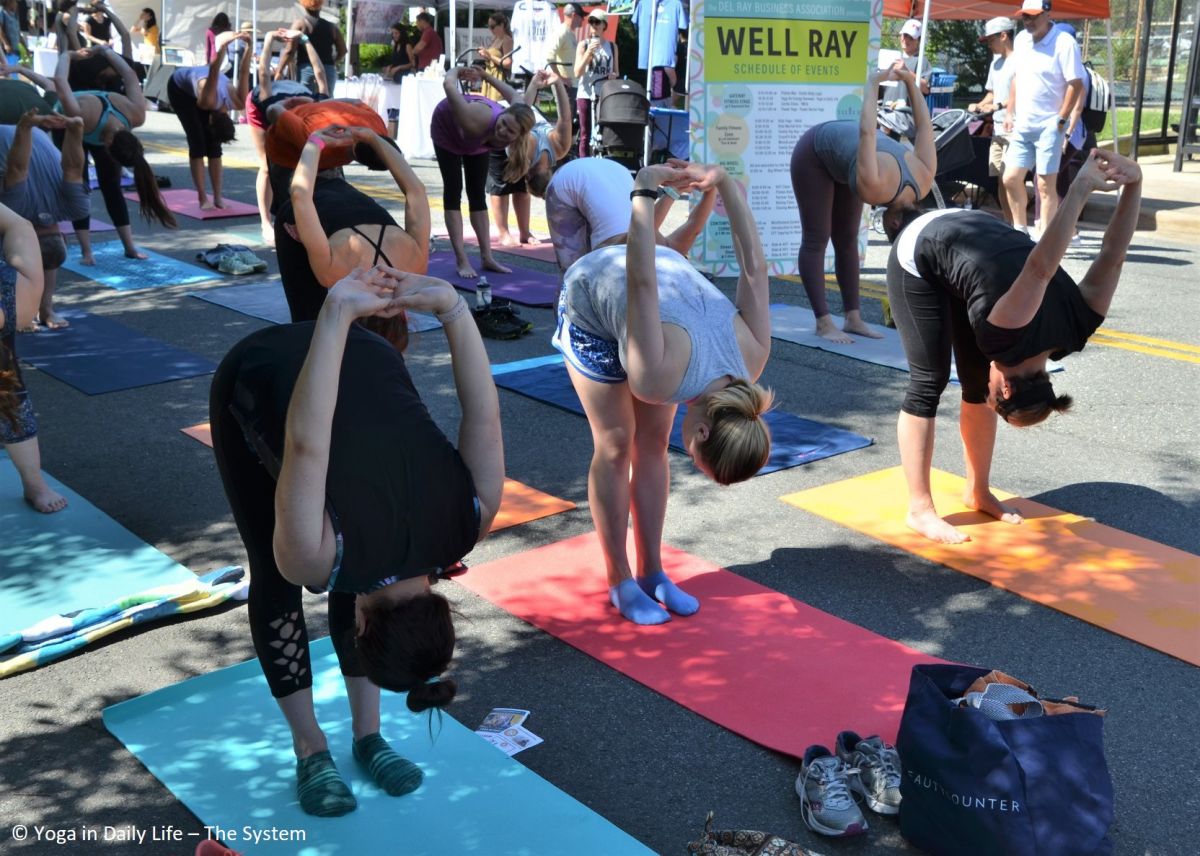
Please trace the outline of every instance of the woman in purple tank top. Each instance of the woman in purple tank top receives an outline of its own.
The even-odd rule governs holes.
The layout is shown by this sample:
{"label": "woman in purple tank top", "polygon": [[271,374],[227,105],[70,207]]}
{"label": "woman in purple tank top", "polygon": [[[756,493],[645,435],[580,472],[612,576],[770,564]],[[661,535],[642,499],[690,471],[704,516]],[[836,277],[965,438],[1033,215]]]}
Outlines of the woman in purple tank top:
{"label": "woman in purple tank top", "polygon": [[[486,192],[486,183],[490,151],[512,146],[521,152],[527,148],[527,138],[534,124],[534,113],[506,83],[474,68],[452,68],[447,73],[444,83],[446,98],[435,109],[431,122],[431,135],[444,186],[443,197],[446,226],[455,255],[457,272],[460,277],[471,278],[478,276],[466,255],[464,247],[461,197],[465,180],[470,220],[479,245],[483,269],[504,273],[511,270],[494,260],[491,249]],[[489,80],[511,104],[506,108],[484,97],[463,95],[459,85],[459,80]]]}

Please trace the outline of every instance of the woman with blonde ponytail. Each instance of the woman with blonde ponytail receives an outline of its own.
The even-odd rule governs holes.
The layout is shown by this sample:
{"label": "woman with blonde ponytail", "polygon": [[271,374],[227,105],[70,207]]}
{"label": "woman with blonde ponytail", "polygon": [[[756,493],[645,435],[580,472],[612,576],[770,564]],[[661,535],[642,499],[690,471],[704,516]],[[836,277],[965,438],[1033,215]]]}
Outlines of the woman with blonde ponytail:
{"label": "woman with blonde ponytail", "polygon": [[[762,417],[772,404],[772,393],[754,383],[762,372],[770,352],[767,266],[752,214],[739,184],[720,167],[674,161],[641,169],[631,194],[632,214],[625,246],[604,246],[578,259],[567,272],[559,304],[559,320],[553,343],[562,353],[592,429],[594,452],[589,473],[589,501],[604,553],[612,603],[627,619],[639,624],[660,624],[670,619],[668,611],[687,616],[699,610],[699,602],[673,584],[661,569],[661,540],[669,489],[668,442],[678,403],[688,404],[682,430],[684,446],[698,469],[723,486],[750,478],[765,464],[770,450],[770,432]],[[657,245],[654,202],[665,187],[706,192],[715,188],[730,222],[740,274],[734,303],[730,301],[672,248]],[[638,553],[635,577],[625,546],[631,512]]]}

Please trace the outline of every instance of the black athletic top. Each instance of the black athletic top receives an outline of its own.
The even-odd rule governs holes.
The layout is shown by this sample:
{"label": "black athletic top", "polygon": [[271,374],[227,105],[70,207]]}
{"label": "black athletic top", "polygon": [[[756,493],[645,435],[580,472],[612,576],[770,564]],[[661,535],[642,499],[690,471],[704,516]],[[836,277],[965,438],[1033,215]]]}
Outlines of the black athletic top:
{"label": "black athletic top", "polygon": [[[334,420],[327,481],[327,508],[339,540],[339,558],[328,588],[356,594],[453,565],[471,550],[478,537],[479,522],[473,478],[457,450],[436,426],[416,391],[401,355],[384,339],[353,324],[345,348]],[[230,408],[259,459],[277,478],[282,454],[287,408],[312,338],[314,322],[269,327],[253,334],[240,363]]]}
{"label": "black athletic top", "polygon": [[922,278],[943,288],[966,302],[968,316],[981,351],[990,359],[1004,365],[1013,365],[1048,350],[1053,361],[1080,350],[1105,318],[1089,308],[1073,279],[1060,267],[1049,283],[1040,308],[1029,324],[1019,328],[999,328],[986,320],[997,301],[1008,291],[1021,272],[1035,244],[1028,236],[985,212],[975,211],[937,218],[923,228],[917,241],[914,262]]}
{"label": "black athletic top", "polygon": [[[324,65],[333,65],[335,56],[335,49],[334,24],[316,15],[312,30],[309,34],[309,40]],[[297,66],[303,66],[310,65],[306,50],[299,50],[297,56]],[[309,15],[309,20],[313,22],[314,16]]]}
{"label": "black athletic top", "polygon": [[[376,247],[374,263],[381,261],[391,266],[391,262],[382,249],[382,232],[377,242],[372,236],[377,230],[360,231],[359,227],[377,225],[399,228],[392,215],[372,198],[341,179],[317,178],[314,189],[314,203],[324,232],[328,237],[345,228],[354,229]],[[281,277],[292,313],[292,321],[314,320],[324,300],[327,290],[315,277],[302,243],[288,235],[282,225],[295,225],[295,213],[289,197],[284,195],[276,217],[276,248]]]}

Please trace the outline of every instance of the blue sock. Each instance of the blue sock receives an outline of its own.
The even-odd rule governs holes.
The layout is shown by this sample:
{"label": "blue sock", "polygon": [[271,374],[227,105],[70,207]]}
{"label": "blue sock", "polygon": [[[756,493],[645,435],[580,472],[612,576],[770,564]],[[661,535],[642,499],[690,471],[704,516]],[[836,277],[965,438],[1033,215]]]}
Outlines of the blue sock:
{"label": "blue sock", "polygon": [[700,606],[698,599],[688,594],[679,588],[661,570],[653,574],[638,579],[641,589],[649,596],[662,603],[668,610],[682,616],[688,616],[697,612]]}
{"label": "blue sock", "polygon": [[614,606],[618,608],[623,616],[634,623],[642,625],[654,625],[664,623],[670,620],[670,615],[666,612],[652,599],[643,592],[635,580],[628,579],[610,588],[610,598]]}

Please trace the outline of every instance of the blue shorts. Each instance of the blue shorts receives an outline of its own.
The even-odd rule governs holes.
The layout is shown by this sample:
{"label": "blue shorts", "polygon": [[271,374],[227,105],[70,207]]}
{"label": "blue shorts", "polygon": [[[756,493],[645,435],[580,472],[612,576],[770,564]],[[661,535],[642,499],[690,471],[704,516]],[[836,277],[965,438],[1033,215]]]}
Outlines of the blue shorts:
{"label": "blue shorts", "polygon": [[571,323],[566,317],[566,288],[560,291],[557,313],[557,327],[552,339],[552,344],[578,372],[593,381],[610,384],[624,383],[628,378],[620,360],[618,343],[600,336]]}
{"label": "blue shorts", "polygon": [[1035,167],[1038,175],[1044,177],[1056,174],[1059,169],[1065,142],[1065,128],[1059,128],[1052,117],[1046,126],[1013,131],[1008,137],[1009,144],[1004,157],[1005,168],[1027,168]]}

